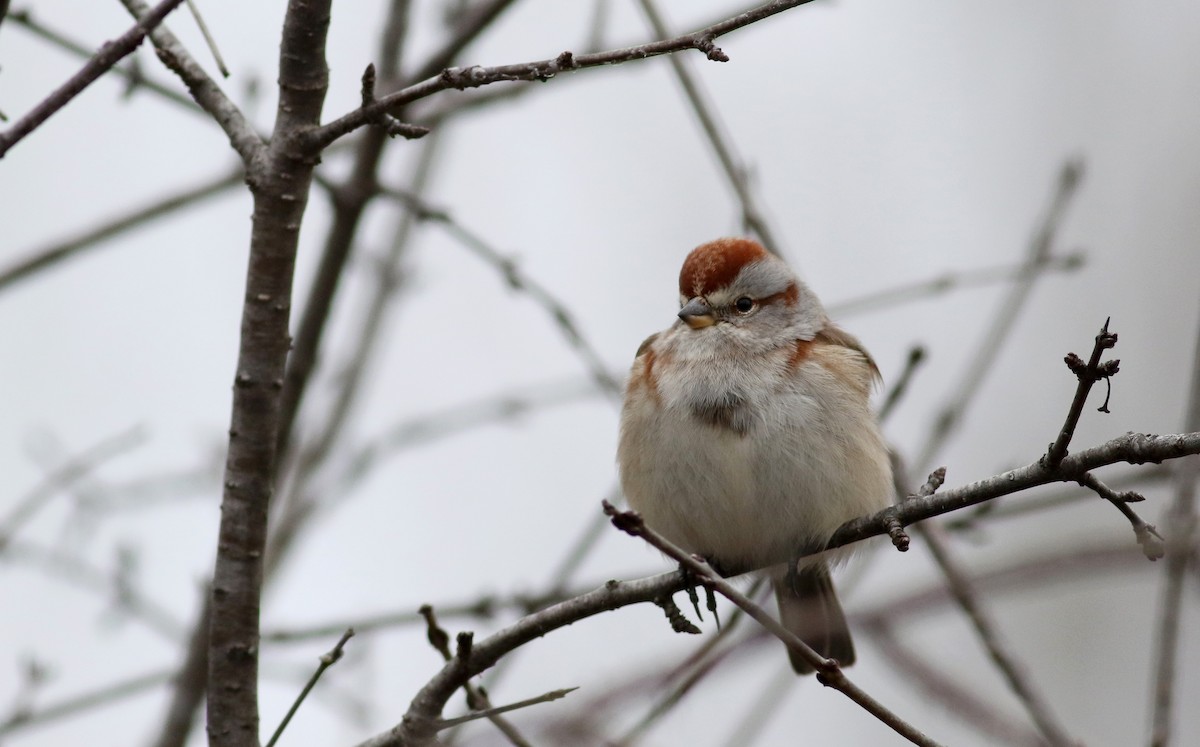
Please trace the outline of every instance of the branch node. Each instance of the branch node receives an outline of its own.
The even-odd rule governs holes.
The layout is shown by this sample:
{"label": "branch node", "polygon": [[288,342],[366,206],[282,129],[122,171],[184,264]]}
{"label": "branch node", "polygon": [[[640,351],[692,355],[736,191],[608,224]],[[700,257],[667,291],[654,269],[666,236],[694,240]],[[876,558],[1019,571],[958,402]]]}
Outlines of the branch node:
{"label": "branch node", "polygon": [[715,45],[715,36],[711,34],[707,34],[696,39],[694,43],[695,48],[704,53],[710,61],[723,62],[728,62],[730,58],[721,48]]}
{"label": "branch node", "polygon": [[884,510],[883,520],[883,524],[895,548],[901,552],[905,552],[909,549],[911,541],[899,519],[897,510],[895,506],[890,506]]}

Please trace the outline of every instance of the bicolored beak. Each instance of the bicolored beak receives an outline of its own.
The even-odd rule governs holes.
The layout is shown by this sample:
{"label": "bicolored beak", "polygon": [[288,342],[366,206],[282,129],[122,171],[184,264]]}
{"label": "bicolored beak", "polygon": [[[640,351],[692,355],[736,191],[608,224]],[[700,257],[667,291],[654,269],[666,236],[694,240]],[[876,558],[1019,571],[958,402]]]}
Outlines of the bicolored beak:
{"label": "bicolored beak", "polygon": [[699,329],[712,326],[716,321],[711,309],[706,301],[701,297],[694,297],[678,313],[679,318],[685,322],[691,329]]}

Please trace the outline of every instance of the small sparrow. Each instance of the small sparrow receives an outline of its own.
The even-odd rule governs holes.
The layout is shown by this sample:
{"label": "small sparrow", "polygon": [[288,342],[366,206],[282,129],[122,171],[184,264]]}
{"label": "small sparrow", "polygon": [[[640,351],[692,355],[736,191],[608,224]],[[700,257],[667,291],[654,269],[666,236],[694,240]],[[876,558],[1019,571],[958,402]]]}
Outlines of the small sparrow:
{"label": "small sparrow", "polygon": [[[843,550],[794,561],[802,550],[821,547],[843,522],[886,508],[893,493],[889,455],[869,405],[870,391],[879,378],[878,368],[858,340],[832,323],[817,298],[782,261],[750,239],[724,238],[699,246],[685,259],[679,281],[681,309],[673,326],[648,338],[638,350],[625,393],[618,452],[622,488],[630,504],[650,527],[687,551],[702,556],[726,576],[764,568],[773,584],[783,624],[822,655],[847,666],[855,661],[854,647],[829,574],[828,561],[846,556]],[[813,667],[789,649],[792,666],[800,674],[812,673]]]}

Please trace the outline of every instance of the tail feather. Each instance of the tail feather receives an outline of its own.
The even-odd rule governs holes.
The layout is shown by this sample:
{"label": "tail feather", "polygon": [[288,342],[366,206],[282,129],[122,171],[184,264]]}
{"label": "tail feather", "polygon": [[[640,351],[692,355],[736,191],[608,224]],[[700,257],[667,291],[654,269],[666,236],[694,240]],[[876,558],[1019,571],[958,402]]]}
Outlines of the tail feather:
{"label": "tail feather", "polygon": [[[774,579],[773,584],[780,611],[781,623],[823,657],[836,659],[843,667],[853,664],[856,657],[845,616],[837,597],[827,566],[823,563],[802,569],[798,572]],[[811,674],[815,669],[796,652],[788,649],[789,657],[794,670],[799,674]]]}

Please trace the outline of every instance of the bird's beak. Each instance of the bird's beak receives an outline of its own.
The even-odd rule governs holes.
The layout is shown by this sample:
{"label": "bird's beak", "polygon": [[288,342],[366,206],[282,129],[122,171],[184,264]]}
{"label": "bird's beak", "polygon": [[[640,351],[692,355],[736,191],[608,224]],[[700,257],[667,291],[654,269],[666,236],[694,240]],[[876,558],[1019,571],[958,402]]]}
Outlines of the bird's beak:
{"label": "bird's beak", "polygon": [[716,320],[707,302],[702,297],[694,297],[678,313],[679,318],[685,322],[691,329],[699,329],[714,325]]}

